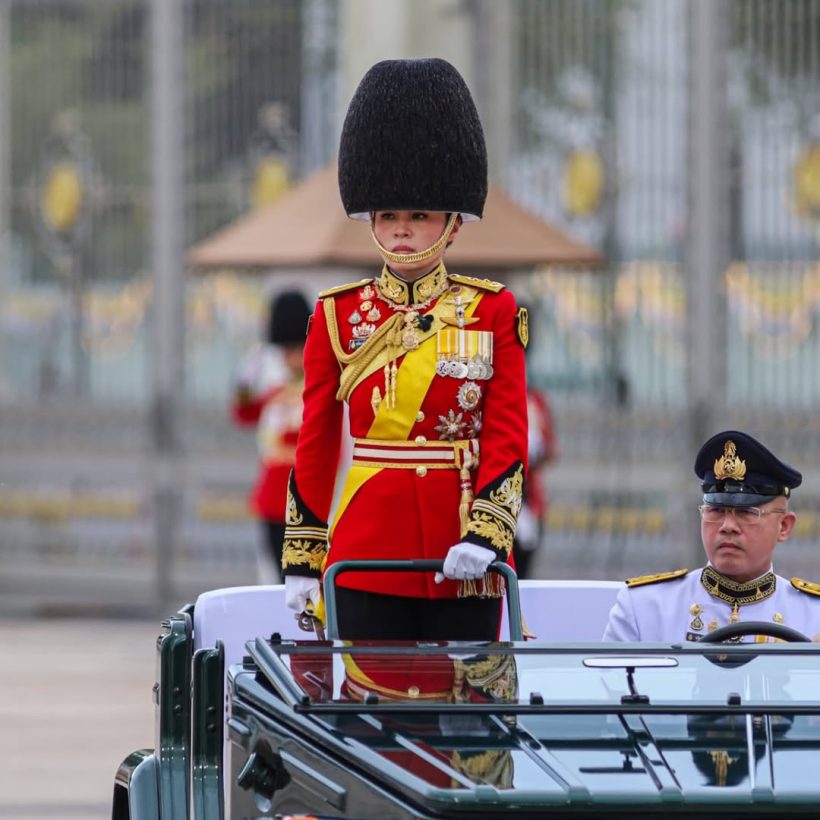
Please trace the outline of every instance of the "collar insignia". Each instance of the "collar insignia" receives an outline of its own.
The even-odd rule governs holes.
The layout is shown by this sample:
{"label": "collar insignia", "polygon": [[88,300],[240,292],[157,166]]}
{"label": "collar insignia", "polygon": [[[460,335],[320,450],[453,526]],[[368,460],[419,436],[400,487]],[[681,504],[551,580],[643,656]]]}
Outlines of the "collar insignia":
{"label": "collar insignia", "polygon": [[734,606],[755,603],[766,599],[775,593],[776,586],[776,579],[774,574],[770,572],[753,581],[745,583],[736,582],[723,576],[710,566],[705,566],[702,572],[700,580],[702,585],[710,595]]}
{"label": "collar insignia", "polygon": [[395,274],[385,265],[376,282],[376,287],[379,295],[389,303],[394,309],[407,307],[420,308],[426,307],[446,290],[449,284],[447,272],[443,264],[439,264],[434,270],[414,281],[408,282]]}

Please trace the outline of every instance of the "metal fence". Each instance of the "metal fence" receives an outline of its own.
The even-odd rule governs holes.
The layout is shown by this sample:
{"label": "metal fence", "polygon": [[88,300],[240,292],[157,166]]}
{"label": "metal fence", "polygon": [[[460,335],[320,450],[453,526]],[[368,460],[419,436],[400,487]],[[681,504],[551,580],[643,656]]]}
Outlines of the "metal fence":
{"label": "metal fence", "polygon": [[[510,280],[533,310],[532,379],[553,397],[561,459],[550,471],[551,519],[539,567],[540,574],[607,576],[663,569],[698,553],[692,476],[692,368],[720,365],[710,410],[713,425],[749,428],[807,471],[800,528],[781,569],[809,574],[820,569],[812,548],[820,532],[820,417],[814,411],[820,392],[818,221],[820,202],[820,0],[725,0],[711,5],[721,40],[721,78],[714,91],[728,162],[717,166],[726,223],[725,264],[707,273],[718,319],[694,325],[705,280],[692,261],[696,174],[692,151],[706,108],[692,85],[696,0],[515,0],[502,7],[509,16],[511,109],[503,183],[515,199],[579,239],[602,248],[609,262],[597,271],[544,268]],[[0,3],[0,403],[0,597],[141,605],[161,588],[178,597],[216,583],[249,582],[255,575],[257,530],[243,507],[255,460],[252,438],[229,427],[225,408],[236,361],[257,334],[269,281],[230,272],[186,277],[180,456],[159,467],[153,397],[158,305],[152,258],[152,83],[158,60],[150,22],[159,4],[148,0],[6,0]],[[192,244],[243,213],[272,199],[333,157],[342,113],[343,0],[190,0],[180,3],[185,246]],[[179,488],[179,527],[172,562],[161,562],[159,482]],[[489,43],[487,4],[473,1],[457,8]],[[716,339],[703,356],[702,338]]]}

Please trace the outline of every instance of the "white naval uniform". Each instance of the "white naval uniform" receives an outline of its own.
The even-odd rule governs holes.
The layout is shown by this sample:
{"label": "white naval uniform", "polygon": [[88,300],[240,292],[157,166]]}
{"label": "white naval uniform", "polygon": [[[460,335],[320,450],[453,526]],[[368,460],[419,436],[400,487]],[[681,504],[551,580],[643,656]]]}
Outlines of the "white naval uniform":
{"label": "white naval uniform", "polygon": [[[669,643],[696,639],[710,632],[709,625],[721,627],[730,624],[731,604],[710,594],[701,583],[702,567],[680,577],[621,589],[610,612],[608,623],[603,635],[603,641],[648,642]],[[811,639],[820,632],[820,596],[796,589],[788,579],[776,575],[775,591],[763,600],[740,605],[738,613],[740,622],[749,621],[777,622],[797,630]],[[744,636],[741,641],[747,642],[764,641],[763,636]],[[694,614],[692,605],[699,605],[700,611]]]}

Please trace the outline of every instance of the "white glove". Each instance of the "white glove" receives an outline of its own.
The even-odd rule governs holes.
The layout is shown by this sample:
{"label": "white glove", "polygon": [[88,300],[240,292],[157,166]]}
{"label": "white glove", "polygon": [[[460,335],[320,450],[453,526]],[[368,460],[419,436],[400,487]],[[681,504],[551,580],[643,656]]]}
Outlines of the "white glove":
{"label": "white glove", "polygon": [[292,609],[299,613],[306,611],[309,600],[315,608],[320,602],[320,584],[319,579],[312,577],[287,575],[285,579],[285,594],[287,607]]}
{"label": "white glove", "polygon": [[495,551],[467,542],[461,542],[450,548],[445,559],[442,572],[436,573],[434,579],[436,583],[441,583],[445,578],[457,580],[479,579],[484,575],[488,567],[497,557]]}
{"label": "white glove", "polygon": [[237,373],[237,384],[254,392],[261,392],[269,354],[265,346],[261,343],[257,343],[247,352],[240,362]]}

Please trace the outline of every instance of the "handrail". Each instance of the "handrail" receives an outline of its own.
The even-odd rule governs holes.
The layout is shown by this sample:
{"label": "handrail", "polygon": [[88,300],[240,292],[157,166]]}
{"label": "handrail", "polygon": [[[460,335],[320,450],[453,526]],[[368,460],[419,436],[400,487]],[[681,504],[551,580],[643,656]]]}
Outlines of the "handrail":
{"label": "handrail", "polygon": [[[337,576],[343,572],[350,571],[419,571],[442,572],[443,561],[432,559],[385,560],[342,560],[333,564],[325,571],[323,585],[326,622],[326,634],[328,639],[338,639],[338,620],[335,593],[335,584]],[[524,641],[520,604],[520,598],[517,575],[511,566],[505,562],[496,561],[489,565],[488,570],[501,574],[505,578],[510,638],[513,641]]]}

